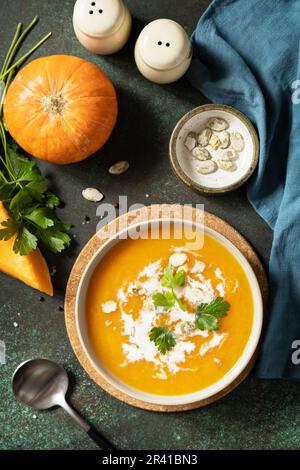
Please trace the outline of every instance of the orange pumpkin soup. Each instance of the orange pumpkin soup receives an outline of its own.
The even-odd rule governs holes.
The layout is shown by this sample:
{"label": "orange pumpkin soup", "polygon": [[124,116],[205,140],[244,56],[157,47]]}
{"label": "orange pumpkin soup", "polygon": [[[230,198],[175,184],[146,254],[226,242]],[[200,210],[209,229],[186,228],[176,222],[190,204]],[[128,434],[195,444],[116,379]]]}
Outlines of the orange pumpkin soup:
{"label": "orange pumpkin soup", "polygon": [[103,259],[94,272],[87,293],[86,314],[89,338],[96,355],[109,372],[128,385],[148,393],[164,395],[179,395],[198,391],[211,385],[223,377],[234,365],[241,356],[249,338],[253,322],[253,299],[251,289],[244,270],[236,259],[224,246],[209,235],[205,234],[203,248],[190,250],[187,239],[144,239],[120,241]]}

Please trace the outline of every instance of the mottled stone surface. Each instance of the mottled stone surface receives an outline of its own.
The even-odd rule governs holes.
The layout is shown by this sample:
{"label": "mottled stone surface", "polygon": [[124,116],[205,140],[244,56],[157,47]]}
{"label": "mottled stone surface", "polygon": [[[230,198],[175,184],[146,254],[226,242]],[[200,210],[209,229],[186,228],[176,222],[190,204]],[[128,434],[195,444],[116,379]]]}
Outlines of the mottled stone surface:
{"label": "mottled stone surface", "polygon": [[[132,408],[107,395],[90,380],[75,358],[69,343],[64,325],[64,314],[58,308],[63,305],[65,286],[72,264],[81,248],[94,232],[97,222],[95,205],[82,199],[81,192],[85,187],[97,187],[105,196],[105,202],[117,203],[119,195],[127,195],[130,203],[204,203],[206,209],[227,220],[249,239],[266,263],[273,235],[247,202],[244,189],[223,197],[204,197],[187,188],[172,173],[168,158],[168,144],[171,131],[180,117],[190,109],[206,101],[184,78],[176,84],[162,87],[148,82],[141,77],[134,64],[133,47],[138,33],[147,22],[160,17],[169,17],[180,22],[190,33],[210,0],[151,0],[127,0],[134,16],[134,30],[130,41],[123,51],[111,57],[98,57],[83,49],[74,35],[71,20],[74,1],[0,0],[0,55],[3,59],[18,20],[27,23],[37,14],[41,21],[27,41],[26,49],[48,31],[53,31],[53,37],[36,55],[63,53],[79,55],[99,65],[110,76],[117,88],[120,110],[118,124],[109,142],[99,154],[83,163],[66,167],[40,165],[49,178],[52,186],[61,196],[65,204],[60,214],[75,225],[76,243],[62,256],[47,255],[50,266],[57,266],[54,277],[55,297],[40,303],[38,293],[8,277],[0,275],[1,308],[0,313],[0,340],[5,340],[7,351],[7,365],[0,365],[0,449],[91,449],[95,446],[61,409],[36,413],[13,400],[10,383],[12,372],[21,361],[33,357],[49,357],[62,363],[71,375],[70,399],[73,405],[122,449],[253,449],[300,448],[300,409],[299,388],[298,384],[275,381],[259,381],[252,376],[230,395],[205,409],[179,414],[158,414]],[[112,177],[107,170],[112,163],[122,158],[130,161],[130,171],[119,177]],[[90,217],[90,223],[82,225],[86,215]]]}

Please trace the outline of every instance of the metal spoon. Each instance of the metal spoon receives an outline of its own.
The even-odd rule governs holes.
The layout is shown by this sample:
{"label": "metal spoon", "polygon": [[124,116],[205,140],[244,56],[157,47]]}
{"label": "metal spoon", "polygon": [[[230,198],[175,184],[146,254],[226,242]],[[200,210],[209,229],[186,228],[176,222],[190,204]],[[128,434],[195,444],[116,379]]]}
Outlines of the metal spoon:
{"label": "metal spoon", "polygon": [[47,359],[36,359],[26,361],[19,365],[15,371],[12,378],[12,386],[13,392],[17,400],[35,409],[42,410],[50,408],[57,405],[62,407],[87,433],[101,449],[105,450],[114,449],[114,446],[107,441],[100,433],[91,426],[73,409],[67,403],[65,397],[69,384],[68,376],[64,368],[58,364]]}

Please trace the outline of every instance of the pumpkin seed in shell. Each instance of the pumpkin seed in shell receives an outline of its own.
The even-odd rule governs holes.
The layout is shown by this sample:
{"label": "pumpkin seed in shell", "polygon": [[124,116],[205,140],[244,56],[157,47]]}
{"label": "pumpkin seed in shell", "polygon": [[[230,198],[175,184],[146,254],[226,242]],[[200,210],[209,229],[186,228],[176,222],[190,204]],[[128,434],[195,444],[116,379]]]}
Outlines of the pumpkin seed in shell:
{"label": "pumpkin seed in shell", "polygon": [[230,143],[230,136],[229,132],[225,131],[221,131],[219,134],[220,145],[219,146],[220,149],[225,149],[229,147]]}
{"label": "pumpkin seed in shell", "polygon": [[210,137],[209,145],[216,150],[218,149],[221,143],[220,139],[219,138],[216,134],[212,134],[211,139]]}
{"label": "pumpkin seed in shell", "polygon": [[212,134],[212,130],[209,128],[205,128],[199,133],[198,138],[198,142],[199,146],[204,147],[206,147],[209,143]]}
{"label": "pumpkin seed in shell", "polygon": [[82,191],[82,196],[87,200],[93,202],[100,202],[104,197],[102,193],[98,190],[95,188],[87,188]]}
{"label": "pumpkin seed in shell", "polygon": [[220,159],[224,161],[230,161],[238,159],[238,154],[234,149],[230,148],[222,152]]}
{"label": "pumpkin seed in shell", "polygon": [[197,171],[202,174],[207,174],[214,173],[217,169],[218,168],[217,164],[213,161],[212,160],[209,160],[205,161],[199,161],[197,167]]}
{"label": "pumpkin seed in shell", "polygon": [[208,150],[206,148],[198,147],[200,146],[193,148],[192,153],[193,157],[197,158],[198,160],[203,161],[210,160],[212,157]]}
{"label": "pumpkin seed in shell", "polygon": [[225,161],[225,160],[218,159],[217,162],[218,167],[223,170],[228,171],[235,171],[237,170],[237,166],[235,162],[229,160]]}
{"label": "pumpkin seed in shell", "polygon": [[191,151],[196,147],[197,143],[197,134],[193,132],[192,132],[188,134],[185,141],[185,147],[190,151]]}
{"label": "pumpkin seed in shell", "polygon": [[239,152],[243,151],[245,146],[245,142],[243,137],[239,132],[235,132],[231,134],[231,144],[232,148],[238,152]]}
{"label": "pumpkin seed in shell", "polygon": [[126,161],[119,161],[111,166],[109,169],[109,173],[113,175],[120,175],[126,172],[129,168],[129,163]]}
{"label": "pumpkin seed in shell", "polygon": [[217,117],[213,117],[208,120],[208,127],[214,131],[219,132],[226,130],[229,126],[229,124],[225,119]]}

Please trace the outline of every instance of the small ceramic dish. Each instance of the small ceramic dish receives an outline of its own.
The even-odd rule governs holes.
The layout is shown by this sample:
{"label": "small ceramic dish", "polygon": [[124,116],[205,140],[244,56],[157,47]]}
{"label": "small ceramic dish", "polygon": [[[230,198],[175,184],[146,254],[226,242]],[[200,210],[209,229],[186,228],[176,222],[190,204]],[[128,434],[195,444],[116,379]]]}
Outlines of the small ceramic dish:
{"label": "small ceramic dish", "polygon": [[[237,110],[229,106],[213,104],[208,104],[196,108],[189,112],[179,121],[174,130],[171,137],[169,150],[172,167],[179,178],[190,187],[204,193],[211,194],[222,194],[235,190],[246,182],[253,173],[258,163],[259,147],[259,143],[257,135],[253,126],[246,116]],[[218,168],[215,172],[208,174],[200,174],[197,168],[199,162],[188,149],[185,144],[188,135],[194,133],[199,134],[200,131],[207,127],[207,122],[212,118],[220,118],[225,120],[229,125],[228,131],[241,134],[244,140],[244,148],[238,155],[235,171],[228,171]],[[223,154],[220,149],[211,151],[210,145],[207,148],[213,156],[212,161],[216,161]]]}
{"label": "small ceramic dish", "polygon": [[[261,292],[255,273],[244,255],[226,238],[215,230],[205,226],[204,231],[224,246],[236,259],[242,267],[248,279],[253,296],[254,308],[253,322],[250,335],[242,354],[235,364],[221,379],[209,386],[197,392],[181,395],[157,395],[143,392],[128,385],[117,378],[108,370],[104,366],[95,354],[90,342],[86,320],[86,301],[89,285],[94,272],[97,267],[107,253],[124,238],[124,235],[132,230],[145,228],[149,221],[145,221],[133,225],[121,231],[104,243],[95,253],[89,261],[84,270],[77,289],[75,304],[75,321],[77,334],[80,342],[80,348],[84,351],[84,355],[87,359],[83,363],[87,370],[90,370],[91,366],[97,377],[101,377],[101,385],[119,398],[139,406],[144,403],[146,408],[168,411],[182,409],[190,409],[202,403],[214,396],[223,395],[230,390],[231,385],[243,374],[250,365],[256,350],[261,333],[263,317],[263,304]],[[185,224],[195,227],[203,231],[203,225],[189,221],[184,221]],[[170,219],[170,223],[182,225],[183,220]],[[161,218],[155,221],[160,222]]]}

